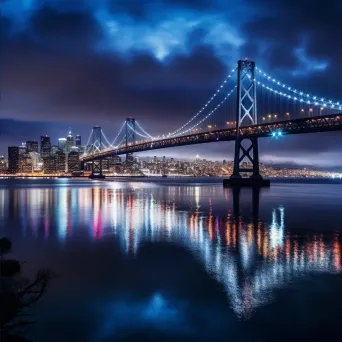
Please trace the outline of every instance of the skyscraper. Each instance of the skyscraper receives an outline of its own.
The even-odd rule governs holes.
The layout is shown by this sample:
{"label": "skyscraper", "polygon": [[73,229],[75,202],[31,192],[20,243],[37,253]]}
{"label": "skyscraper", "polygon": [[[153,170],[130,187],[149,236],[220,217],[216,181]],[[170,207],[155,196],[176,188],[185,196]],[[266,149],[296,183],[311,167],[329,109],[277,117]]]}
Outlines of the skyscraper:
{"label": "skyscraper", "polygon": [[20,158],[23,158],[26,154],[27,150],[26,143],[22,143],[21,147],[20,145],[19,148],[19,152]]}
{"label": "skyscraper", "polygon": [[81,135],[76,135],[76,145],[77,147],[81,147]]}
{"label": "skyscraper", "polygon": [[80,169],[79,152],[74,150],[72,150],[68,155],[68,172],[79,171]]}
{"label": "skyscraper", "polygon": [[74,139],[70,130],[69,133],[66,139],[66,152],[68,152],[68,154],[71,150],[72,146],[74,146]]}
{"label": "skyscraper", "polygon": [[44,169],[44,174],[55,174],[56,172],[56,158],[52,156],[51,156],[44,158],[44,166],[43,171]]}
{"label": "skyscraper", "polygon": [[56,154],[56,152],[60,150],[58,145],[52,145],[51,148],[51,154],[52,156]]}
{"label": "skyscraper", "polygon": [[8,149],[8,172],[11,173],[18,173],[19,171],[19,162],[20,158],[19,153],[19,147],[17,146],[9,146]]}
{"label": "skyscraper", "polygon": [[26,142],[26,151],[27,153],[34,152],[38,152],[38,142],[36,141],[31,140]]}
{"label": "skyscraper", "polygon": [[66,154],[60,149],[55,153],[56,165],[56,171],[59,173],[64,173],[66,170]]}
{"label": "skyscraper", "polygon": [[51,146],[50,137],[46,135],[40,137],[40,142],[41,146],[40,147],[40,151],[42,159],[48,158],[51,154]]}
{"label": "skyscraper", "polygon": [[65,138],[59,138],[58,141],[58,146],[61,151],[66,152],[66,145],[67,139]]}
{"label": "skyscraper", "polygon": [[0,158],[0,172],[3,172],[7,170],[7,163],[5,157],[1,155]]}
{"label": "skyscraper", "polygon": [[23,173],[32,173],[33,169],[33,163],[32,158],[28,155],[26,154],[20,158],[20,164],[19,162],[20,168],[20,172]]}
{"label": "skyscraper", "polygon": [[41,170],[42,166],[41,167],[41,162],[39,153],[35,152],[29,152],[29,155],[32,160],[32,167],[33,171],[36,171]]}

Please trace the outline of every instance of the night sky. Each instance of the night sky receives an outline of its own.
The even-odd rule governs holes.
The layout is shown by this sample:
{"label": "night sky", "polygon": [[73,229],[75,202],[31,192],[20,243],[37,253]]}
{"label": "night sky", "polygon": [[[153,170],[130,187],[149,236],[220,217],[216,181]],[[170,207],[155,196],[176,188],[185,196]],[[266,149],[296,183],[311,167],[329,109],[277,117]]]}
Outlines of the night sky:
{"label": "night sky", "polygon": [[[1,62],[0,153],[7,154],[7,146],[31,139],[38,139],[41,134],[51,134],[53,144],[57,142],[57,137],[66,136],[70,126],[74,134],[82,134],[85,141],[93,125],[101,125],[111,141],[126,116],[134,116],[153,134],[167,133],[171,129],[176,129],[196,113],[212,94],[238,59],[247,57],[255,61],[260,68],[268,71],[284,82],[314,94],[342,102],[342,46],[340,42],[342,35],[342,1],[338,0],[271,0],[197,0],[146,0],[2,0],[1,35]],[[309,164],[321,167],[342,166],[342,132],[337,133],[290,136],[280,140],[262,139],[260,153],[262,161],[280,164],[288,163]],[[217,143],[150,152],[149,155],[193,157],[198,153],[203,157],[232,160],[233,143]]]}

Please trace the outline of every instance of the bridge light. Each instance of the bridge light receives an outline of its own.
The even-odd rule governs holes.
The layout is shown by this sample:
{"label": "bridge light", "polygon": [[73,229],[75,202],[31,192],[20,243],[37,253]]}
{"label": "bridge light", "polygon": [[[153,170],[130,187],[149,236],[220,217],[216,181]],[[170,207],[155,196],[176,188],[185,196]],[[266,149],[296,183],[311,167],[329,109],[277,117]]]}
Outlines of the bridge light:
{"label": "bridge light", "polygon": [[301,109],[301,112],[304,112],[304,109]]}
{"label": "bridge light", "polygon": [[265,120],[265,117],[262,117],[262,120]]}
{"label": "bridge light", "polygon": [[276,132],[272,132],[272,137],[275,137],[276,136]]}
{"label": "bridge light", "polygon": [[273,115],[269,114],[268,117],[271,118],[272,116]]}
{"label": "bridge light", "polygon": [[278,131],[278,136],[281,136],[282,134],[282,132],[280,131]]}
{"label": "bridge light", "polygon": [[313,112],[313,109],[311,108],[308,110],[311,112]]}
{"label": "bridge light", "polygon": [[275,114],[274,117],[277,118],[277,114]]}
{"label": "bridge light", "polygon": [[289,116],[290,114],[291,113],[287,112],[286,115]]}

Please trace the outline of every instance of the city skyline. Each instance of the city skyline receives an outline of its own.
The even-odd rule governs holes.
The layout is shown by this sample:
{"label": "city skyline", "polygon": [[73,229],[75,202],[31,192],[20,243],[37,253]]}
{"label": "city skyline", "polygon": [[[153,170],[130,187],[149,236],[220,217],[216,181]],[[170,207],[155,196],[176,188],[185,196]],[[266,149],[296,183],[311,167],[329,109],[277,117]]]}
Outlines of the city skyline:
{"label": "city skyline", "polygon": [[[229,8],[220,1],[200,1],[189,4],[185,2],[153,1],[145,7],[135,1],[117,2],[104,1],[100,2],[86,1],[81,6],[63,1],[16,1],[4,1],[1,40],[3,48],[2,106],[0,110],[0,154],[5,154],[8,145],[29,139],[28,131],[38,136],[45,132],[55,139],[71,127],[77,126],[78,133],[86,137],[95,124],[108,128],[107,135],[114,135],[122,119],[132,115],[149,127],[152,134],[167,133],[166,129],[179,126],[202,106],[207,97],[239,58],[250,57],[262,68],[273,71],[283,80],[310,92],[324,95],[337,101],[341,98],[339,76],[339,47],[325,37],[339,33],[340,28],[328,25],[326,18],[338,20],[340,5],[338,1],[331,1],[329,6],[322,7],[319,1],[310,1],[310,12],[303,18],[299,15],[308,7],[306,1],[299,3],[295,12],[287,1],[279,0],[274,8],[261,1],[253,2],[246,0],[238,4],[229,4]],[[278,142],[260,141],[262,152],[260,159],[266,163],[312,165],[319,167],[342,167],[341,133],[320,133],[320,136],[310,135],[290,137]],[[207,158],[232,159],[234,146],[230,143],[202,145],[200,153]],[[199,150],[194,147],[184,147],[156,154],[193,156]],[[141,37],[137,36],[134,24],[140,27]],[[294,29],[290,34],[285,34],[290,23]],[[123,40],[117,40],[119,31],[123,33]],[[285,15],[277,19],[277,9]],[[160,117],[169,118],[167,124]],[[266,29],[273,24],[272,30]]]}
{"label": "city skyline", "polygon": [[[202,159],[205,159],[209,161],[216,161],[221,162],[224,160],[233,161],[234,157],[233,153],[222,156],[209,153],[202,148],[207,144],[204,144],[192,147],[194,151],[193,153],[188,151],[180,156],[174,150],[185,150],[186,148],[182,147],[159,150],[148,152],[134,153],[138,158],[144,160],[153,158],[155,156],[159,158],[166,157],[181,161],[191,161],[196,159],[196,155],[200,155]],[[340,172],[342,165],[326,165],[323,163],[319,163],[309,162],[300,164],[293,161],[291,157],[280,159],[273,157],[266,161],[263,156],[259,159],[265,164],[277,168],[288,168],[290,169],[307,168],[314,170],[318,170],[330,172]],[[3,150],[2,154],[0,150],[0,156],[8,157],[8,146],[15,146],[19,147],[24,146],[28,141],[36,142],[40,145],[40,140],[41,135],[35,138],[32,138],[30,133],[26,136],[31,137],[26,140],[6,146]],[[70,127],[64,132],[65,136],[64,138],[62,134],[57,138],[53,138],[47,133],[43,133],[52,139],[51,145],[59,147],[60,139],[66,139],[68,133],[69,135],[73,131]],[[76,144],[76,137],[82,135],[74,134],[75,142]],[[230,145],[234,146],[231,142]],[[318,155],[317,160],[320,158]]]}

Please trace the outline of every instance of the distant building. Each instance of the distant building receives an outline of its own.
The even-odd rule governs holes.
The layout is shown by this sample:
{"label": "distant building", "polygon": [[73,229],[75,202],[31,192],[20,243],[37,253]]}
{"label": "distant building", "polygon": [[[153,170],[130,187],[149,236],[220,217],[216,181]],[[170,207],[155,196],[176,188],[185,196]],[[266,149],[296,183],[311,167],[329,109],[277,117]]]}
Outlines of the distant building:
{"label": "distant building", "polygon": [[59,173],[64,173],[66,170],[66,154],[60,149],[55,153],[56,165],[56,172]]}
{"label": "distant building", "polygon": [[59,146],[57,145],[52,145],[51,148],[51,155],[54,156],[55,155],[58,150],[59,152]]}
{"label": "distant building", "polygon": [[8,172],[14,174],[19,172],[19,160],[20,162],[19,147],[17,146],[9,146],[8,149]]}
{"label": "distant building", "polygon": [[46,135],[40,137],[40,148],[41,158],[44,159],[50,157],[51,153],[51,146],[50,137]]}
{"label": "distant building", "polygon": [[134,157],[132,153],[128,153],[126,156],[126,164],[131,165],[134,163]]}
{"label": "distant building", "polygon": [[44,158],[43,167],[44,174],[55,174],[56,172],[56,158],[53,156],[48,157]]}
{"label": "distant building", "polygon": [[20,145],[19,148],[19,154],[20,158],[21,158],[26,155],[27,152],[26,143],[22,143],[21,147]]}
{"label": "distant building", "polygon": [[71,151],[68,155],[68,172],[70,172],[79,171],[80,169],[79,152],[77,151]]}
{"label": "distant building", "polygon": [[75,145],[78,147],[81,147],[81,135],[76,135]]}
{"label": "distant building", "polygon": [[119,156],[113,156],[109,158],[108,157],[109,168],[112,168],[113,167],[121,164],[121,157]]}
{"label": "distant building", "polygon": [[38,142],[36,141],[31,140],[26,142],[26,151],[27,153],[34,152],[38,152]]}
{"label": "distant building", "polygon": [[59,138],[58,141],[58,145],[59,149],[63,151],[64,152],[66,152],[66,145],[67,139],[65,138]]}
{"label": "distant building", "polygon": [[6,171],[8,167],[7,165],[7,161],[5,157],[6,156],[0,156],[0,172],[4,172]]}
{"label": "distant building", "polygon": [[33,171],[33,162],[31,157],[30,156],[26,154],[20,160],[20,172],[23,173],[32,173]]}
{"label": "distant building", "polygon": [[85,152],[85,146],[79,146],[78,149],[79,153],[82,154]]}
{"label": "distant building", "polygon": [[29,152],[29,155],[32,161],[32,167],[33,171],[41,171],[43,166],[41,161],[40,154],[36,152]]}
{"label": "distant building", "polygon": [[74,139],[70,130],[69,133],[66,139],[66,152],[68,152],[68,154],[71,150],[71,149],[74,145]]}

